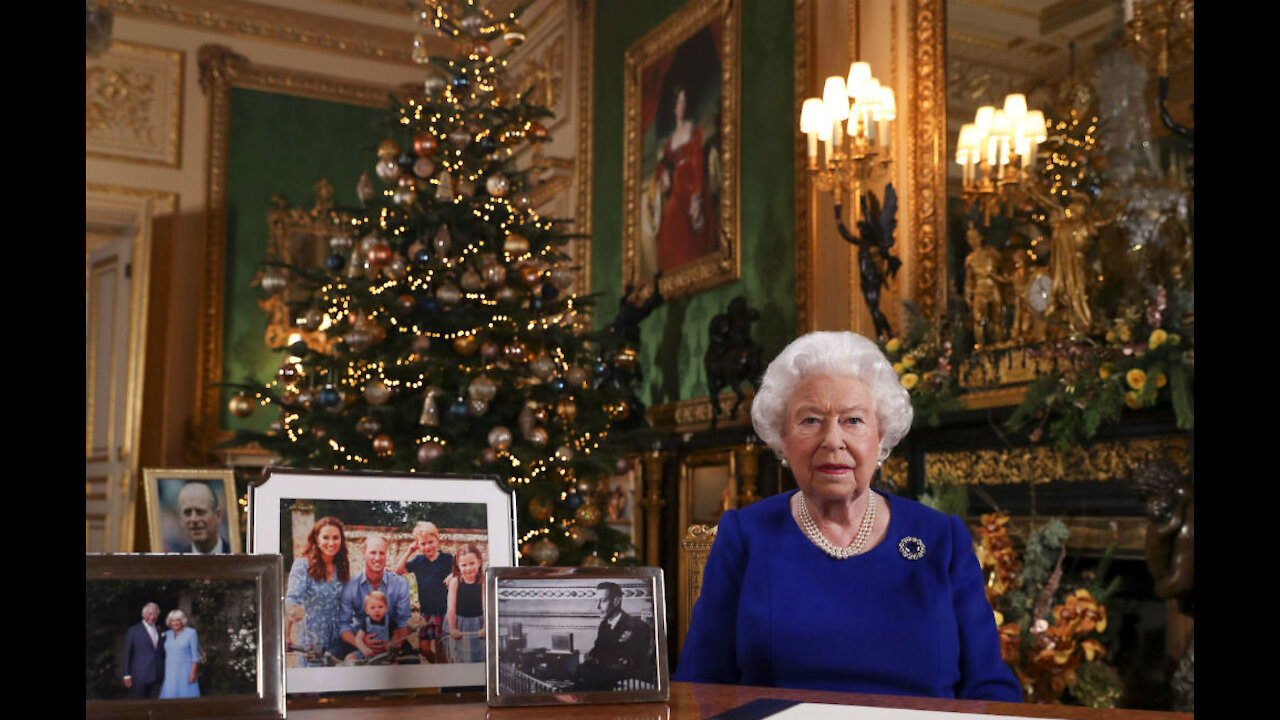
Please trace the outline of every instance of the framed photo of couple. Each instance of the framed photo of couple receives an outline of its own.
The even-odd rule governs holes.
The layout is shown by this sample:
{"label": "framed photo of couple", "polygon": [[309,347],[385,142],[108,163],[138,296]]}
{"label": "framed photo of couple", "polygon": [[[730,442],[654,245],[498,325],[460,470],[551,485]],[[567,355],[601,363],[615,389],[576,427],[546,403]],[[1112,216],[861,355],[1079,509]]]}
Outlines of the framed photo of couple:
{"label": "framed photo of couple", "polygon": [[659,288],[664,298],[675,299],[740,278],[739,191],[739,64],[741,0],[692,0],[626,50],[624,83],[623,276],[627,286],[644,287],[660,271]]}
{"label": "framed photo of couple", "polygon": [[495,477],[434,476],[416,473],[336,472],[271,468],[250,489],[249,552],[281,555],[285,582],[281,633],[287,693],[327,693],[449,687],[482,687],[485,683],[485,647],[484,580],[486,569],[515,565],[514,493]]}
{"label": "framed photo of couple", "polygon": [[495,567],[487,570],[486,589],[489,622],[487,702],[491,706],[639,702],[665,702],[669,694],[663,575],[661,567]]}
{"label": "framed photo of couple", "polygon": [[86,556],[86,717],[110,719],[141,718],[283,718],[285,713],[284,684],[280,639],[282,578],[281,557],[274,555],[90,554]]}

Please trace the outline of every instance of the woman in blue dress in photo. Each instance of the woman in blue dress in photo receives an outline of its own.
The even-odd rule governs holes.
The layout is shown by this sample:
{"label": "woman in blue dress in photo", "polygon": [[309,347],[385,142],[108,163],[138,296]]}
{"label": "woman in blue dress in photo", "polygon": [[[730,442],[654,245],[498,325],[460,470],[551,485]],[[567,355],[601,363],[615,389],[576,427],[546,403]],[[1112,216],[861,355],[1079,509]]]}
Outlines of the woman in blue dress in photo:
{"label": "woman in blue dress in photo", "polygon": [[200,692],[197,677],[199,661],[199,649],[196,629],[187,626],[187,618],[181,610],[175,609],[166,616],[166,623],[171,629],[165,633],[164,643],[165,659],[165,674],[160,693],[160,699],[200,697]]}
{"label": "woman in blue dress in photo", "polygon": [[339,597],[349,578],[348,549],[345,540],[345,530],[341,521],[333,517],[324,517],[315,522],[308,536],[306,548],[294,561],[290,570],[286,593],[286,624],[285,628],[286,650],[301,650],[305,655],[299,660],[299,666],[324,666],[323,651],[339,636]]}

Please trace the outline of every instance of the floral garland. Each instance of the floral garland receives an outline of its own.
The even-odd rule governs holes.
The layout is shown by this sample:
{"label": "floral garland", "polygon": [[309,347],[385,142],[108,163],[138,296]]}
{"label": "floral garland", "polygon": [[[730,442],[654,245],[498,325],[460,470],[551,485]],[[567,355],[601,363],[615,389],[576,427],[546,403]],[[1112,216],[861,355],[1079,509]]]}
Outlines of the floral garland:
{"label": "floral garland", "polygon": [[[1027,543],[1027,556],[1037,555],[1037,562],[1024,563],[1015,551],[1008,531],[1009,515],[1000,512],[982,515],[978,529],[979,543],[975,549],[987,580],[986,591],[999,633],[1002,658],[1012,668],[1023,687],[1026,702],[1061,703],[1065,694],[1076,703],[1097,707],[1115,707],[1120,698],[1120,681],[1114,669],[1101,662],[1108,652],[1099,637],[1107,628],[1107,609],[1097,595],[1109,596],[1116,586],[1105,589],[1080,587],[1067,592],[1060,603],[1052,604],[1062,582],[1062,568],[1067,530],[1058,520],[1032,531]],[[1057,559],[1046,579],[1037,581],[1045,569],[1043,560],[1056,551]]]}

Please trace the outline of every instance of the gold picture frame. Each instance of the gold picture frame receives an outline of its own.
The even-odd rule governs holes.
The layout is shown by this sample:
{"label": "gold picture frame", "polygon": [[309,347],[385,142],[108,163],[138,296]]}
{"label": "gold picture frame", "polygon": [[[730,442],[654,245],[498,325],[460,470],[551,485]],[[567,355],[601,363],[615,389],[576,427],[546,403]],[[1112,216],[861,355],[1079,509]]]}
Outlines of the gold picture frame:
{"label": "gold picture frame", "polygon": [[[201,541],[201,537],[193,537],[184,520],[179,497],[188,484],[204,485],[215,499],[213,508],[219,516],[216,554],[231,554],[243,552],[240,525],[240,508],[235,488],[234,469],[171,468],[143,468],[143,480],[149,540],[153,552],[171,554],[195,554],[192,542]],[[195,517],[191,521],[197,533],[207,533],[207,521]],[[207,507],[207,501],[196,495],[191,502]]]}
{"label": "gold picture frame", "polygon": [[660,270],[659,290],[668,301],[737,280],[741,274],[738,194],[739,158],[739,59],[741,16],[740,0],[693,0],[633,44],[625,53],[624,96],[623,275],[626,284],[642,288]]}

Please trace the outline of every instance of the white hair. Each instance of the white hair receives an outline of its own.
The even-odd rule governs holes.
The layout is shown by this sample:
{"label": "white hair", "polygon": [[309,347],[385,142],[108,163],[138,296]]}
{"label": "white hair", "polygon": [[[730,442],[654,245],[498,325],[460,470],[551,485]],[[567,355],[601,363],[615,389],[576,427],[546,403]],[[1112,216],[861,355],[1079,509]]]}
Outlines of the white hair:
{"label": "white hair", "polygon": [[187,617],[183,611],[179,609],[173,609],[166,616],[165,624],[167,625],[175,618],[179,619],[185,628],[188,623]]}
{"label": "white hair", "polygon": [[782,456],[782,439],[789,402],[797,386],[810,376],[854,377],[866,384],[873,400],[877,424],[882,436],[879,459],[884,460],[911,427],[913,411],[909,395],[888,360],[874,342],[858,334],[844,331],[820,331],[806,334],[791,342],[768,366],[752,401],[751,416],[755,432],[778,456]]}

